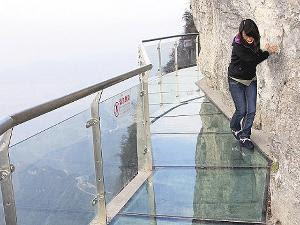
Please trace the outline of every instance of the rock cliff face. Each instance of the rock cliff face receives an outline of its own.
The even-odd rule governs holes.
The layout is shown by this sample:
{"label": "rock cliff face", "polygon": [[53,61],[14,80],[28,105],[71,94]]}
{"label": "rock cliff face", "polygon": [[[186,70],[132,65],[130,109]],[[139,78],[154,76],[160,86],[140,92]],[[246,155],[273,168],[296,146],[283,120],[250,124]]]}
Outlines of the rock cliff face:
{"label": "rock cliff face", "polygon": [[279,53],[271,56],[268,60],[259,65],[257,73],[258,81],[258,104],[255,125],[256,129],[261,129],[270,133],[272,140],[272,155],[279,163],[279,170],[271,175],[272,217],[274,221],[279,221],[283,224],[300,224],[300,0],[201,0],[190,0],[195,23],[200,35],[201,52],[199,59],[201,71],[209,80],[210,86],[224,93],[224,100],[233,106],[228,90],[227,79],[227,69],[231,52],[231,45],[233,38],[238,31],[239,22],[243,19],[250,18],[257,22],[262,38],[261,43],[262,48],[268,42],[278,45],[280,49]]}

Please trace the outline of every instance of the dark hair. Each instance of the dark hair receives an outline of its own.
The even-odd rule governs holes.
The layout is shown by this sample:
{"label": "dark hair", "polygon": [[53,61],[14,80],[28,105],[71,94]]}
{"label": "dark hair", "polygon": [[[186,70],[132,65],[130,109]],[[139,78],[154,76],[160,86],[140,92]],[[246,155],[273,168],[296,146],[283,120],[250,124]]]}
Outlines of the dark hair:
{"label": "dark hair", "polygon": [[260,48],[260,36],[258,28],[256,24],[253,20],[249,19],[244,19],[240,24],[239,29],[239,33],[244,44],[245,42],[243,38],[242,33],[244,31],[246,35],[254,38],[255,45],[256,49],[254,50],[259,50]]}

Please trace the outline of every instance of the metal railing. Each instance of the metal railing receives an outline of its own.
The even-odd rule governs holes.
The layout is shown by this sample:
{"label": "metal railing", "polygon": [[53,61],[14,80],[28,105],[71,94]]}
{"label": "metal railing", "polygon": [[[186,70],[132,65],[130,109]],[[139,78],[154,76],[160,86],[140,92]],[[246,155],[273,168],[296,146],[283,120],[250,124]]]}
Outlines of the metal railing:
{"label": "metal railing", "polygon": [[[199,41],[198,34],[192,33],[193,34],[177,35],[152,39],[142,41],[139,47],[139,68],[105,81],[42,104],[11,115],[0,120],[0,135],[2,135],[0,146],[0,179],[2,195],[4,213],[6,225],[17,225],[17,216],[12,177],[15,167],[11,164],[9,147],[13,129],[16,126],[31,120],[61,107],[98,92],[91,105],[91,117],[86,126],[87,128],[92,127],[92,132],[95,170],[96,184],[96,196],[93,201],[93,205],[97,205],[97,212],[96,217],[92,223],[104,225],[115,216],[117,211],[113,213],[109,212],[105,197],[105,193],[101,139],[100,113],[99,111],[101,95],[103,90],[128,79],[138,75],[140,80],[139,89],[137,116],[139,119],[136,125],[137,145],[138,171],[142,174],[142,178],[136,183],[142,184],[144,179],[149,178],[149,171],[152,172],[152,156],[150,134],[149,103],[148,86],[148,82],[150,75],[150,71],[153,66],[150,60],[143,43],[154,41],[159,41],[158,45],[159,71],[160,84],[162,79],[161,48],[161,40],[178,37],[183,38],[192,36],[196,36],[196,57],[198,56],[199,48]],[[175,44],[175,56],[174,67],[176,72],[179,70],[177,53],[178,41]],[[121,208],[125,202],[118,207]]]}
{"label": "metal railing", "polygon": [[139,68],[131,71],[113,78],[97,84],[91,86],[72,93],[64,96],[36,106],[11,115],[5,118],[0,121],[0,136],[4,133],[9,129],[35,118],[47,113],[78,100],[95,93],[101,90],[103,90],[114,85],[131,78],[137,75],[144,73],[144,72],[152,69],[152,65],[149,64]]}
{"label": "metal railing", "polygon": [[[199,58],[198,58],[200,51],[200,42],[198,33],[189,33],[187,34],[175,35],[151,39],[143,40],[141,46],[143,46],[143,52],[147,55],[144,44],[152,42],[157,42],[157,51],[158,65],[156,65],[158,74],[155,74],[159,77],[160,97],[160,102],[163,103],[162,84],[162,77],[165,69],[167,73],[174,72],[178,75],[178,70],[187,67],[196,66],[199,71],[198,65],[199,67]],[[164,48],[164,43],[162,43],[162,40],[168,40],[170,39],[175,39],[173,48],[172,49],[173,52],[169,52],[171,58],[169,58],[169,62],[173,68],[168,68],[168,65],[163,65],[162,61],[163,55],[162,57],[162,52]],[[189,50],[187,54],[183,54],[183,50]],[[176,96],[178,97],[179,87],[177,86],[177,92]],[[187,43],[188,47],[184,47]],[[177,79],[177,83],[178,85],[178,77]],[[185,61],[182,60],[184,57]],[[151,62],[152,63],[154,66],[154,62]],[[148,62],[150,63],[150,60]]]}
{"label": "metal railing", "polygon": [[[11,164],[9,154],[9,146],[13,128],[18,125],[47,113],[85,97],[103,90],[114,85],[131,78],[140,75],[143,82],[147,82],[147,77],[145,77],[145,73],[153,68],[151,64],[144,64],[139,68],[113,78],[91,86],[67,95],[50,101],[14,114],[5,118],[0,121],[0,135],[2,135],[0,146],[0,178],[4,212],[6,225],[13,225],[17,224],[17,218],[16,209],[12,179],[12,174],[14,171],[14,166]],[[93,130],[94,155],[96,176],[97,196],[95,200],[98,204],[98,215],[100,224],[106,224],[106,216],[104,192],[103,165],[101,151],[101,147],[99,117],[99,103],[101,95],[99,92],[92,104],[92,118],[89,123]],[[143,90],[143,94],[147,95],[147,91]],[[147,116],[150,114],[145,113],[143,114]],[[147,121],[150,119],[143,118]],[[146,101],[143,105],[147,105]],[[145,125],[149,125],[147,122]],[[147,168],[151,168],[149,165]]]}

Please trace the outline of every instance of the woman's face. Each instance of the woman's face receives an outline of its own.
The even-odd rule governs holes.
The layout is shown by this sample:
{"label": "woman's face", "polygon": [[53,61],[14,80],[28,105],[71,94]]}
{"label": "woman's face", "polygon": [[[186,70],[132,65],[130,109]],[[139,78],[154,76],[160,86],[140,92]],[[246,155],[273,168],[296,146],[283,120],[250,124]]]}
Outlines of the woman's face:
{"label": "woman's face", "polygon": [[252,44],[254,42],[254,38],[246,35],[246,34],[243,30],[242,34],[243,38],[248,44]]}

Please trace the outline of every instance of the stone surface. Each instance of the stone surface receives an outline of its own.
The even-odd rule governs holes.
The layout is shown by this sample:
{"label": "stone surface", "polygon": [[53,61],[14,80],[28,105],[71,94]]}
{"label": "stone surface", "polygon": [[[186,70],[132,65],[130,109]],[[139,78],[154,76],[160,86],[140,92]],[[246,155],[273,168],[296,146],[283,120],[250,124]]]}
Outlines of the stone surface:
{"label": "stone surface", "polygon": [[224,1],[218,0],[191,0],[192,10],[196,27],[200,34],[201,51],[199,61],[201,71],[208,80],[209,86],[223,93],[223,101],[233,107],[232,101],[228,92],[227,77],[227,68],[230,61],[232,39],[238,31],[239,22],[243,19],[250,18],[257,22],[262,37],[261,42],[262,49],[266,42],[277,44],[280,49],[278,54],[272,55],[269,59],[258,66],[258,103],[255,127],[270,134],[272,139],[272,157],[279,162],[279,170],[271,176],[272,219],[274,223],[279,221],[283,224],[300,224],[300,116],[300,0],[228,0]]}

